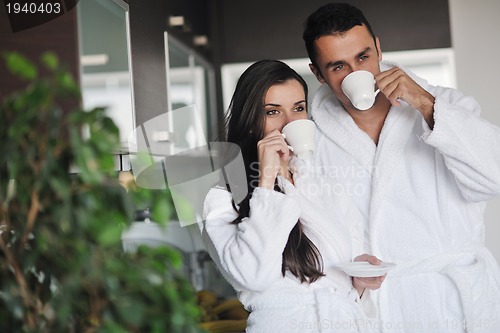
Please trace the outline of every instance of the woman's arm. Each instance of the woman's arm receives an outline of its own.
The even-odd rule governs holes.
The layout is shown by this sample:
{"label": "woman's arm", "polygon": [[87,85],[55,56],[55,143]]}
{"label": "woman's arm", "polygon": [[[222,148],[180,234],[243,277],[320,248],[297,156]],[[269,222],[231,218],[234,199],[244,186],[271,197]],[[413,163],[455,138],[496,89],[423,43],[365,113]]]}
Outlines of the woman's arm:
{"label": "woman's arm", "polygon": [[237,224],[231,223],[238,215],[232,206],[230,193],[224,189],[214,188],[209,193],[205,201],[205,220],[202,234],[210,254],[228,280],[238,290],[262,291],[269,287],[272,283],[282,278],[282,254],[288,240],[290,232],[299,219],[300,213],[299,205],[291,198],[279,192],[262,188],[256,188],[250,201],[250,216]]}

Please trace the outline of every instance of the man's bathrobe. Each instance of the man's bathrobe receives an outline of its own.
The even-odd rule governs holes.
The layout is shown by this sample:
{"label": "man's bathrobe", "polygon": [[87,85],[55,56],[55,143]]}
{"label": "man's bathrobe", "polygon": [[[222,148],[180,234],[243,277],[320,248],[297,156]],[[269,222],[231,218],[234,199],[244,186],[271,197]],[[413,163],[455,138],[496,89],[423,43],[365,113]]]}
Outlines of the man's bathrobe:
{"label": "man's bathrobe", "polygon": [[[351,246],[348,232],[340,221],[342,212],[336,213],[336,209],[326,210],[321,202],[315,200],[311,190],[315,185],[309,186],[312,177],[306,172],[299,176],[299,169],[306,170],[295,166],[301,163],[297,158],[293,157],[291,162],[294,166],[294,185],[279,176],[278,182],[284,193],[262,188],[256,188],[250,201],[250,216],[237,225],[231,223],[237,216],[231,202],[231,194],[224,188],[213,188],[207,195],[204,208],[205,214],[202,235],[209,253],[228,282],[233,286],[245,308],[251,312],[247,325],[247,332],[261,333],[314,332],[369,332],[365,312],[375,311],[370,304],[359,299],[358,294],[352,287],[351,278],[339,271],[333,269],[334,263],[351,261]],[[310,284],[304,283],[288,272],[282,277],[282,254],[291,231],[300,218],[305,233],[314,243],[321,253],[326,276]]]}
{"label": "man's bathrobe", "polygon": [[[348,225],[352,236],[354,253],[368,252],[387,262],[397,263],[398,267],[389,273],[380,290],[370,293],[379,311],[379,328],[384,332],[500,332],[500,273],[498,264],[484,245],[484,231],[483,213],[487,200],[500,194],[500,129],[481,118],[479,106],[473,98],[465,96],[453,89],[433,86],[406,71],[420,85],[435,97],[434,127],[432,131],[419,112],[406,104],[391,108],[383,126],[378,145],[357,126],[326,85],[321,86],[311,104],[311,117],[320,129],[317,139],[316,162],[319,170],[328,178],[329,186],[325,186],[324,195],[358,208],[364,222]],[[396,65],[382,62],[381,71]]]}

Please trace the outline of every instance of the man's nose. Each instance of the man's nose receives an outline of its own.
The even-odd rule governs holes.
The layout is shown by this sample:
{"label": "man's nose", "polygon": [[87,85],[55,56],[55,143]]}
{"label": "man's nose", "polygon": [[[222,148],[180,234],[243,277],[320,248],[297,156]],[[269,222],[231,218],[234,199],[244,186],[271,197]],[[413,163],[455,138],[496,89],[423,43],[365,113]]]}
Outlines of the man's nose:
{"label": "man's nose", "polygon": [[350,64],[349,67],[350,70],[348,74],[353,73],[351,72],[357,71],[362,69],[360,65],[359,67],[359,64]]}

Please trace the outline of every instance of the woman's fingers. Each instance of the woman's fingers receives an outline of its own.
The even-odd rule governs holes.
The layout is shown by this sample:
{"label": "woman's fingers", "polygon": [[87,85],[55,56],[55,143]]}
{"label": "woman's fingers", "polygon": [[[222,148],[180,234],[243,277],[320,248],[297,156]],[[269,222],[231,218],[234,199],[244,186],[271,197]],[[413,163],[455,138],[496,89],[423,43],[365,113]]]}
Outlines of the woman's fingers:
{"label": "woman's fingers", "polygon": [[357,262],[360,261],[364,261],[368,262],[373,265],[379,265],[383,262],[375,256],[367,254],[363,254],[356,257],[355,257],[353,261]]}
{"label": "woman's fingers", "polygon": [[[353,286],[357,289],[361,288],[365,288],[373,290],[380,289],[381,285],[385,279],[386,275],[381,276],[373,277],[353,277]],[[360,262],[364,261],[369,263],[373,265],[380,265],[383,261],[375,256],[368,254],[363,254],[354,258],[354,262]]]}
{"label": "woman's fingers", "polygon": [[353,277],[353,285],[356,287],[360,287],[373,290],[380,289],[381,285],[385,279],[386,275],[382,275],[384,276],[374,277],[367,277],[363,278],[359,277]]}
{"label": "woman's fingers", "polygon": [[290,154],[288,147],[282,135],[278,130],[274,130],[266,135],[263,139],[259,141],[257,145],[258,147],[259,171],[259,186],[269,188],[273,188],[275,179],[281,168],[281,160],[288,161]]}
{"label": "woman's fingers", "polygon": [[273,152],[277,152],[282,159],[286,161],[290,158],[290,150],[283,137],[281,133],[277,130],[273,130],[261,140],[258,143],[258,148],[260,152],[265,150],[267,154],[268,153],[272,154]]}

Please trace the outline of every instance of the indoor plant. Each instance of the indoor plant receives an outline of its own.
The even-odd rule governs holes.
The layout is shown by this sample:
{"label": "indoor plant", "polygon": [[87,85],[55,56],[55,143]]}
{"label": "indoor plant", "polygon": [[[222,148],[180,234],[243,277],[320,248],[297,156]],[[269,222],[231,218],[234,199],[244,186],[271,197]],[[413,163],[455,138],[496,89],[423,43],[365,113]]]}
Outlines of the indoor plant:
{"label": "indoor plant", "polygon": [[0,332],[196,332],[199,312],[196,303],[194,290],[178,271],[181,255],[171,248],[141,248],[134,254],[123,253],[120,237],[122,230],[132,221],[134,209],[146,206],[151,207],[156,222],[166,223],[172,210],[168,191],[154,191],[139,189],[127,191],[118,183],[112,153],[118,146],[118,130],[102,109],[84,110],[62,110],[60,102],[79,95],[79,90],[70,74],[61,68],[56,57],[48,52],[40,58],[50,74],[41,78],[36,67],[18,53],[4,54],[9,70],[29,82],[25,89],[5,98],[0,106]]}

